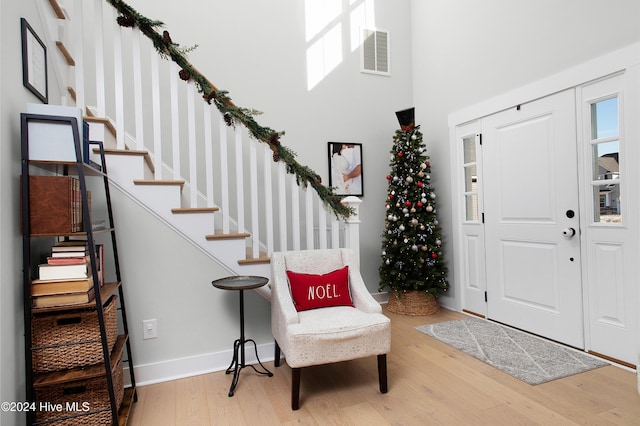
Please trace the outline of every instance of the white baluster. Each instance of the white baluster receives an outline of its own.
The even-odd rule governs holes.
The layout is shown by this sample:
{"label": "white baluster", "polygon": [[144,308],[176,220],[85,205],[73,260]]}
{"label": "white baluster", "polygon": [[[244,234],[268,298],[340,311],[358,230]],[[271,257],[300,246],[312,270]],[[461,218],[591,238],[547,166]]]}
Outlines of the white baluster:
{"label": "white baluster", "polygon": [[74,18],[72,22],[73,28],[73,37],[74,43],[73,52],[73,56],[75,63],[75,80],[76,102],[76,106],[83,109],[83,113],[86,105],[85,98],[85,93],[84,74],[85,70],[84,63],[83,42],[84,38],[84,25],[83,2],[82,0],[75,0],[74,5]]}
{"label": "white baluster", "polygon": [[189,164],[190,207],[197,207],[198,205],[197,197],[198,193],[197,174],[197,152],[195,105],[195,94],[196,90],[194,81],[189,81],[187,84],[187,108],[188,118]]}
{"label": "white baluster", "polygon": [[141,34],[138,27],[134,25],[132,32],[132,51],[133,69],[134,93],[135,130],[136,149],[140,150],[144,149],[144,123],[143,106],[142,83],[142,72],[141,61],[140,40]]}
{"label": "white baluster", "polygon": [[171,63],[170,68],[170,89],[171,97],[170,101],[171,109],[172,139],[172,157],[173,179],[180,179],[181,175],[180,166],[180,132],[179,109],[178,84],[178,67],[175,63]]}
{"label": "white baluster", "polygon": [[105,76],[104,57],[104,40],[103,17],[103,7],[107,7],[106,2],[94,2],[94,22],[95,39],[92,47],[95,52],[96,69],[95,72],[96,106],[98,115],[102,117],[106,116]]}
{"label": "white baluster", "polygon": [[153,142],[153,162],[155,166],[155,179],[161,180],[163,171],[162,158],[161,106],[162,104],[160,97],[159,63],[159,56],[155,50],[150,49],[151,77],[152,103]]}
{"label": "white baluster", "polygon": [[291,177],[291,218],[292,216],[291,224],[292,230],[291,228],[292,236],[293,250],[300,250],[301,245],[300,242],[300,212],[299,195],[300,189],[297,184],[293,175]]}
{"label": "white baluster", "polygon": [[331,248],[339,248],[341,247],[340,240],[340,222],[332,213],[331,218]]}
{"label": "white baluster", "polygon": [[310,250],[314,248],[314,221],[313,198],[313,193],[312,189],[309,185],[304,191],[305,195],[305,210],[306,248]]}
{"label": "white baluster", "polygon": [[318,207],[318,222],[319,244],[319,249],[327,249],[327,213],[323,205],[321,200],[316,196],[317,201],[319,206]]}
{"label": "white baluster", "polygon": [[237,223],[238,233],[242,233],[245,232],[245,213],[244,206],[245,202],[244,191],[244,181],[243,158],[243,153],[241,127],[237,126],[234,130],[235,138],[235,159],[237,191],[236,195],[237,211]]}
{"label": "white baluster", "polygon": [[253,259],[259,257],[260,242],[259,213],[260,208],[258,196],[258,185],[257,154],[257,150],[256,143],[251,143],[249,148],[250,152],[250,189],[251,211],[252,255]]}
{"label": "white baluster", "polygon": [[286,166],[281,160],[278,164],[278,192],[279,206],[278,210],[279,216],[279,231],[280,235],[279,240],[280,246],[279,251],[287,251],[288,247],[287,240],[287,223],[286,214],[287,210],[286,195]]}
{"label": "white baluster", "polygon": [[273,229],[275,225],[273,222],[273,200],[272,175],[271,177],[272,152],[268,145],[263,144],[263,168],[264,172],[263,181],[263,191],[265,199],[265,203],[263,215],[265,219],[266,245],[268,256],[274,251],[274,234]]}
{"label": "white baluster", "polygon": [[220,113],[220,162],[221,184],[221,198],[222,220],[222,230],[224,234],[229,233],[229,193],[228,170],[227,164],[228,160],[227,145],[227,133],[226,124],[222,115]]}
{"label": "white baluster", "polygon": [[206,205],[208,207],[212,207],[215,205],[214,196],[214,188],[213,165],[212,120],[211,121],[212,110],[210,105],[206,104],[203,109],[204,136],[205,148],[205,163],[206,185],[206,196],[207,200]]}
{"label": "white baluster", "polygon": [[[124,30],[121,26],[113,23],[113,38],[114,54],[113,58],[114,66],[114,85],[113,89],[115,109],[116,143],[118,150],[125,150],[125,128],[124,105],[123,71],[122,52],[122,34]],[[112,10],[112,21],[115,22],[116,10]]]}

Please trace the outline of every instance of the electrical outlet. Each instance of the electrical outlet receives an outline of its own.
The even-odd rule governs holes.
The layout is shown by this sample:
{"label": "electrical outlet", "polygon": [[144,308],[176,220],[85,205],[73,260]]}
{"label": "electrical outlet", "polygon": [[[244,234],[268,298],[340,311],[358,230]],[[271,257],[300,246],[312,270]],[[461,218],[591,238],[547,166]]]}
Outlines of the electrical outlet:
{"label": "electrical outlet", "polygon": [[157,323],[157,319],[150,319],[148,320],[143,320],[143,339],[147,340],[148,339],[154,339],[158,337]]}

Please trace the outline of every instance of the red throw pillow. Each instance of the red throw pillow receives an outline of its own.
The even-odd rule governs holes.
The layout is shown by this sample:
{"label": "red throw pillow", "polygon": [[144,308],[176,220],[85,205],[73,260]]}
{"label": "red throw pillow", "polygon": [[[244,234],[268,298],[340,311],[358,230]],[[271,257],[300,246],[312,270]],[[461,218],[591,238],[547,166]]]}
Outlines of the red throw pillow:
{"label": "red throw pillow", "polygon": [[289,281],[289,285],[296,310],[301,311],[332,306],[354,306],[350,294],[348,281],[348,265],[342,268],[322,275],[298,273],[286,270]]}

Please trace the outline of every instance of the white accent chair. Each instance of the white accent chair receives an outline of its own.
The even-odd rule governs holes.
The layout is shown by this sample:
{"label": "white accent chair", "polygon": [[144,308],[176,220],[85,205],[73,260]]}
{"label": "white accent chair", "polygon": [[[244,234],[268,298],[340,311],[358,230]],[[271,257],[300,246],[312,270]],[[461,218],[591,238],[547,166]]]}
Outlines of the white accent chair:
{"label": "white accent chair", "polygon": [[[274,252],[271,257],[272,277],[272,307],[271,311],[272,331],[275,341],[275,366],[279,368],[281,351],[292,371],[291,408],[296,411],[299,407],[299,396],[301,372],[302,367],[333,363],[377,355],[380,393],[386,393],[388,388],[387,383],[386,355],[390,350],[391,335],[389,318],[382,314],[381,306],[371,295],[364,284],[358,265],[351,250],[347,249],[322,249],[284,252]],[[308,274],[324,274],[340,268],[349,265],[349,285],[354,306],[333,306],[297,312],[294,306],[286,273],[287,270]]]}

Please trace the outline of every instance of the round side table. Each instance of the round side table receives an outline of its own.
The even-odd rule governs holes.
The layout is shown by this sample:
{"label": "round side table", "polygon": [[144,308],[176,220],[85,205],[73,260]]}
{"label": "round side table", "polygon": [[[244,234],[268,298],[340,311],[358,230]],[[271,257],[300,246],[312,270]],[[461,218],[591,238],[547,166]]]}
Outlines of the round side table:
{"label": "round side table", "polygon": [[[232,361],[230,365],[226,370],[226,374],[230,374],[233,370],[234,375],[228,396],[232,397],[236,388],[240,372],[244,368],[248,366],[254,369],[256,373],[272,377],[273,375],[260,361],[258,355],[256,342],[252,339],[246,339],[244,331],[244,290],[256,289],[265,285],[268,281],[266,277],[252,276],[231,276],[212,281],[212,285],[217,288],[225,290],[234,290],[239,291],[240,319],[240,338],[234,341],[234,352]],[[263,371],[259,371],[254,365],[245,365],[245,343],[249,342],[253,343],[255,350],[256,359]]]}

